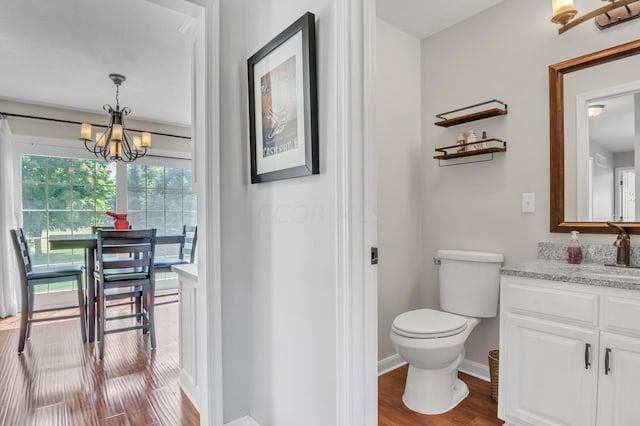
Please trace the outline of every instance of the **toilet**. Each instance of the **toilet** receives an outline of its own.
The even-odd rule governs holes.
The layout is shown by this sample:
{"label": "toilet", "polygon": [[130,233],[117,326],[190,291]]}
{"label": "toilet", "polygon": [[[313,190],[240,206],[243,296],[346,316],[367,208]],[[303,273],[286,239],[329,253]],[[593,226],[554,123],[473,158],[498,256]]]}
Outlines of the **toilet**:
{"label": "toilet", "polygon": [[402,313],[394,319],[390,335],[391,340],[399,356],[409,364],[403,399],[404,404],[411,410],[425,414],[439,414],[449,411],[464,399],[469,393],[467,385],[457,377],[458,368],[465,355],[464,345],[469,335],[482,318],[496,317],[497,312],[499,285],[499,273],[503,258],[503,254],[482,252],[453,250],[438,250],[435,260],[439,266],[439,282],[441,310],[427,309],[420,309]]}

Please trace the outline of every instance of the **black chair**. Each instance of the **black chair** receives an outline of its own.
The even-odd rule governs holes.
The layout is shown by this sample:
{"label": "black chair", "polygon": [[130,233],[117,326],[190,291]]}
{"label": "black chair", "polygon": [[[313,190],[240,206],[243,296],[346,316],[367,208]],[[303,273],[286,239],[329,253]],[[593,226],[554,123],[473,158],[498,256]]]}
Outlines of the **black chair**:
{"label": "black chair", "polygon": [[[145,333],[150,332],[151,348],[156,348],[156,339],[154,321],[154,262],[156,229],[138,230],[107,230],[97,229],[96,263],[94,275],[97,290],[96,294],[97,304],[97,332],[99,343],[99,358],[103,360],[104,352],[105,335],[118,332],[140,329]],[[107,302],[123,299],[130,299],[134,297],[136,301],[136,309],[134,313],[106,316]],[[136,319],[135,323],[107,329],[107,321],[122,320],[127,318]]]}
{"label": "black chair", "polygon": [[[69,265],[40,268],[33,268],[27,241],[23,229],[10,230],[20,272],[22,299],[22,306],[18,354],[23,353],[26,339],[30,338],[31,324],[35,322],[40,322],[74,318],[80,318],[81,331],[83,342],[87,341],[84,291],[82,280],[84,269],[83,265]],[[34,310],[34,286],[68,281],[76,281],[79,314],[71,315],[61,315],[44,318],[33,318],[33,313],[48,312],[58,309],[46,309]]]}
{"label": "black chair", "polygon": [[[197,244],[197,226],[190,226],[184,225],[182,231],[184,238],[183,242],[179,244],[179,249],[176,257],[166,258],[156,258],[154,268],[156,273],[161,272],[171,272],[174,265],[179,265],[183,264],[194,263]],[[178,302],[178,289],[172,289],[155,295],[160,296],[175,296],[175,298],[168,300],[156,303],[157,306]]]}

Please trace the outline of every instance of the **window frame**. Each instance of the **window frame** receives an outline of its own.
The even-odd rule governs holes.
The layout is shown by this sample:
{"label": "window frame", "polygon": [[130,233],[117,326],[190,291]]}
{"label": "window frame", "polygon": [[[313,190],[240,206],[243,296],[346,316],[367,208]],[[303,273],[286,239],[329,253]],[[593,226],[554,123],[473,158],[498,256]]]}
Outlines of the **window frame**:
{"label": "window frame", "polygon": [[[93,154],[86,149],[81,141],[19,134],[14,134],[13,139],[13,150],[14,164],[21,164],[23,155],[93,160],[99,160]],[[192,166],[191,151],[176,151],[153,149],[156,154],[145,156],[136,160],[135,164],[142,165],[185,168],[193,170]],[[127,211],[128,180],[127,163],[116,162],[116,211]],[[44,293],[40,296],[43,300],[35,301],[39,306],[54,307],[74,302],[74,291],[58,291],[60,292]],[[22,167],[14,167],[14,214],[18,222],[22,227]]]}

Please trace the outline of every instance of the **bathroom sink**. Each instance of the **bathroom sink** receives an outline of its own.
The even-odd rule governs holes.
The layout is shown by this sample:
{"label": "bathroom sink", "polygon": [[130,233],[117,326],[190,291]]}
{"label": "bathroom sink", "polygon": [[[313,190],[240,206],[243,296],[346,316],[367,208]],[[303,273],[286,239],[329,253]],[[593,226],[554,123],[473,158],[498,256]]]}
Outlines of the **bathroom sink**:
{"label": "bathroom sink", "polygon": [[613,273],[589,273],[589,275],[594,278],[609,280],[618,281],[637,281],[640,279],[640,275],[629,275]]}
{"label": "bathroom sink", "polygon": [[593,265],[586,264],[581,265],[580,272],[586,276],[596,279],[600,279],[618,281],[635,281],[640,283],[640,269],[635,267],[629,267],[610,265]]}

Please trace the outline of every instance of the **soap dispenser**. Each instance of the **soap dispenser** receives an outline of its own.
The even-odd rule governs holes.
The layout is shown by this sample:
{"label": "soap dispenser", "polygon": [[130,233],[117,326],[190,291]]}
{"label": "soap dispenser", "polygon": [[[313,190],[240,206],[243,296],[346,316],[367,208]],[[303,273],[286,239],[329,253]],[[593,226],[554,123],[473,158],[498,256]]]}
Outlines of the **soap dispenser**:
{"label": "soap dispenser", "polygon": [[579,231],[571,231],[571,235],[567,250],[567,257],[568,263],[573,264],[580,264],[583,258],[582,251],[578,237]]}

